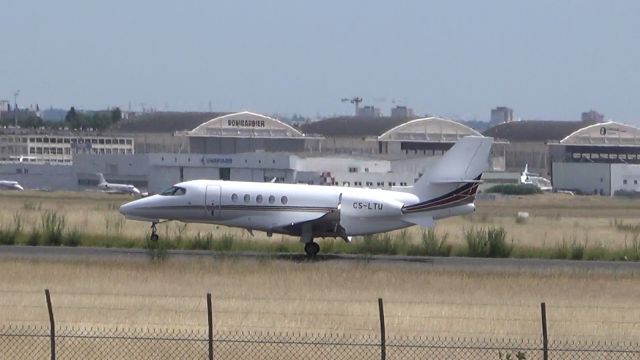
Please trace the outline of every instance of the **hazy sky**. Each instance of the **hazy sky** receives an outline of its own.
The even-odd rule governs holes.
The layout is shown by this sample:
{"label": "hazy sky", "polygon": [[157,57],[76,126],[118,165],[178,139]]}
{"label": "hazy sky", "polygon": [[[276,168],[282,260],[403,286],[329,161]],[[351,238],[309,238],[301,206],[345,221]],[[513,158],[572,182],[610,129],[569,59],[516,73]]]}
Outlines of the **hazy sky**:
{"label": "hazy sky", "polygon": [[80,0],[8,0],[1,3],[0,99],[13,99],[13,91],[21,90],[17,103],[64,107],[75,106],[91,109],[118,106],[140,110],[141,104],[159,109],[207,111],[210,102],[214,110],[249,110],[265,113],[301,113],[309,116],[353,113],[352,105],[339,102],[342,97],[357,95],[388,112],[393,103],[412,106],[418,114],[428,113],[472,119],[487,120],[491,108],[501,104],[514,108],[517,117],[525,119],[579,119],[580,112],[593,108],[616,120],[640,125],[640,1],[537,0],[533,1],[370,1],[296,1],[266,0],[244,1]]}

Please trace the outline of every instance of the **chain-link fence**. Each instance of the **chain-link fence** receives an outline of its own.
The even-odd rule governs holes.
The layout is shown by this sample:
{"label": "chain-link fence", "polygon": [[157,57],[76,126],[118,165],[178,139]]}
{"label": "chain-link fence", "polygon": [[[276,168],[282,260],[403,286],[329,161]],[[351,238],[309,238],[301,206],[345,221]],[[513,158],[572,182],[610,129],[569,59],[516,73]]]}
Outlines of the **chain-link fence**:
{"label": "chain-link fence", "polygon": [[541,303],[541,336],[537,339],[489,339],[410,337],[390,337],[386,335],[383,300],[378,298],[380,327],[376,336],[337,335],[298,333],[238,332],[214,332],[211,295],[207,294],[207,306],[208,328],[194,331],[163,329],[130,329],[63,327],[56,326],[50,293],[45,289],[45,295],[50,322],[48,327],[22,326],[0,326],[0,359],[101,359],[105,358],[128,359],[173,359],[177,358],[202,359],[326,359],[423,359],[427,358],[450,359],[640,359],[640,343],[614,343],[549,341],[547,334],[546,305]]}
{"label": "chain-link fence", "polygon": [[[201,331],[178,331],[163,329],[137,329],[60,328],[56,336],[56,359],[211,359],[382,359],[545,359],[541,340],[528,339],[464,339],[420,337],[388,337],[383,350],[379,337],[321,335],[317,334],[246,332],[215,332],[212,338],[212,351],[210,355],[208,333]],[[51,353],[49,327],[19,326],[0,327],[0,359],[48,359]],[[554,342],[549,345],[548,359],[640,359],[640,349],[638,344],[621,343],[573,342]]]}

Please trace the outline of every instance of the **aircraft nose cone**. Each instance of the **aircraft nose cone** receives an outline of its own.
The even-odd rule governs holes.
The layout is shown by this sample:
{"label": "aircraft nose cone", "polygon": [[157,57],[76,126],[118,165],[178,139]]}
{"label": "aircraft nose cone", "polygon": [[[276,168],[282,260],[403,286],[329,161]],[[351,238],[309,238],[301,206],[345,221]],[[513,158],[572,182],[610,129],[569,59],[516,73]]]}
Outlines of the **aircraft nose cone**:
{"label": "aircraft nose cone", "polygon": [[120,206],[119,211],[122,215],[126,216],[131,214],[131,211],[133,207],[131,203],[127,203]]}

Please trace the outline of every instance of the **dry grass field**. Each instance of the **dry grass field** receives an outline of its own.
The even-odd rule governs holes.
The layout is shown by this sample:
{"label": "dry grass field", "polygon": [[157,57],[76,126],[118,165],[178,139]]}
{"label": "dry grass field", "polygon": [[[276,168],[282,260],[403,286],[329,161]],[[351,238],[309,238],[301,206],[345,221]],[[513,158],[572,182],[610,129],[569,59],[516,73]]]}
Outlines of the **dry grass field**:
{"label": "dry grass field", "polygon": [[[0,324],[47,324],[43,288],[51,288],[57,324],[87,327],[206,329],[205,294],[209,291],[213,294],[215,328],[222,330],[237,330],[361,334],[375,334],[378,325],[376,298],[384,297],[388,335],[539,338],[539,303],[547,302],[551,338],[635,341],[640,337],[640,281],[636,274],[577,271],[453,271],[423,265],[325,262],[312,263],[260,260],[205,260],[189,261],[169,259],[165,261],[92,262],[3,260],[0,264]],[[617,224],[626,224],[633,228],[640,223],[640,208],[635,200],[546,194],[532,197],[512,197],[477,201],[477,211],[474,215],[443,220],[437,224],[437,233],[447,235],[451,244],[464,244],[463,230],[472,227],[502,226],[510,242],[526,247],[549,248],[564,242],[576,242],[613,249],[626,247],[639,236],[632,231],[621,231]],[[77,229],[87,236],[115,235],[127,238],[141,246],[148,233],[148,224],[124,220],[117,211],[118,206],[132,198],[94,193],[0,192],[0,229],[12,227],[18,217],[26,231],[40,226],[42,213],[50,210],[64,217],[66,229]],[[246,231],[206,225],[183,225],[171,223],[160,226],[160,235],[192,237],[199,233],[227,234],[239,240],[252,238]],[[274,242],[293,239],[256,233],[255,239]],[[420,230],[412,227],[404,234],[414,241],[419,241]],[[526,221],[516,221],[516,214],[522,211],[530,213]]]}
{"label": "dry grass field", "polygon": [[487,271],[479,270],[443,270],[428,265],[344,262],[297,263],[284,261],[246,260],[169,260],[158,263],[142,261],[115,262],[6,260],[0,263],[0,324],[46,324],[48,320],[43,289],[51,289],[57,324],[81,327],[207,329],[205,292],[213,293],[214,322],[216,329],[314,333],[375,334],[378,324],[376,298],[384,298],[388,335],[412,336],[540,338],[539,302],[547,302],[550,336],[554,339],[636,341],[640,336],[640,280],[636,274],[578,271],[529,272],[522,270]]}
{"label": "dry grass field", "polygon": [[[464,230],[474,227],[501,226],[506,230],[507,240],[517,245],[527,247],[553,247],[563,243],[578,243],[588,246],[612,249],[625,248],[638,238],[640,231],[640,200],[633,200],[594,196],[571,196],[559,194],[544,194],[535,196],[505,197],[494,200],[476,200],[477,210],[473,215],[440,220],[435,228],[438,234],[447,234],[449,243],[454,244],[464,244]],[[5,192],[0,192],[0,228],[13,226],[16,217],[20,218],[27,232],[30,228],[40,226],[42,213],[49,210],[64,216],[68,232],[75,229],[85,234],[117,236],[126,238],[141,245],[148,236],[150,224],[125,220],[117,211],[118,207],[132,197],[88,192],[83,193],[63,192],[44,193],[40,192]],[[161,238],[180,236],[188,239],[200,234],[228,235],[238,240],[249,239],[277,242],[297,239],[276,235],[268,239],[265,234],[257,232],[253,238],[247,231],[210,225],[168,223],[158,225]],[[420,229],[414,226],[405,232],[411,241],[419,241]],[[617,222],[637,227],[638,233],[622,231],[616,227]],[[526,221],[516,221],[517,212],[528,212],[530,216]]]}

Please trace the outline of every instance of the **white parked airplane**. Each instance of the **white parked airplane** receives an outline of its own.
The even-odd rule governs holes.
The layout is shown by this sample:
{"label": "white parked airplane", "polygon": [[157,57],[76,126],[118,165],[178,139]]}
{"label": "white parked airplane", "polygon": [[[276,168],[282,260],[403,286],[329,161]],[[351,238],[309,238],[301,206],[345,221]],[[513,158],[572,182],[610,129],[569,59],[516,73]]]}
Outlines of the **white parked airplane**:
{"label": "white parked airplane", "polygon": [[159,194],[127,203],[120,207],[120,212],[129,219],[152,222],[151,240],[157,241],[156,224],[163,221],[174,220],[190,223],[208,223],[264,231],[270,236],[274,233],[286,234],[300,237],[307,255],[311,257],[319,253],[319,246],[313,239],[320,237],[339,237],[350,243],[352,236],[384,232],[416,225],[431,227],[437,219],[466,214],[474,211],[474,199],[483,172],[488,166],[488,160],[493,139],[485,137],[465,137],[453,146],[435,165],[429,173],[425,173],[413,186],[396,188],[389,190],[316,185],[242,182],[213,180],[196,180],[179,183]]}
{"label": "white parked airplane", "polygon": [[525,168],[521,174],[520,179],[520,184],[528,184],[537,186],[541,191],[552,191],[552,184],[550,180],[540,176],[538,174],[529,172],[528,169],[528,164],[525,164]]}
{"label": "white parked airplane", "polygon": [[106,192],[111,193],[119,193],[135,195],[141,196],[141,191],[134,186],[127,184],[108,183],[101,172],[96,174],[99,178],[98,188]]}
{"label": "white parked airplane", "polygon": [[16,181],[0,180],[0,189],[9,190],[17,190],[21,191],[25,189]]}

